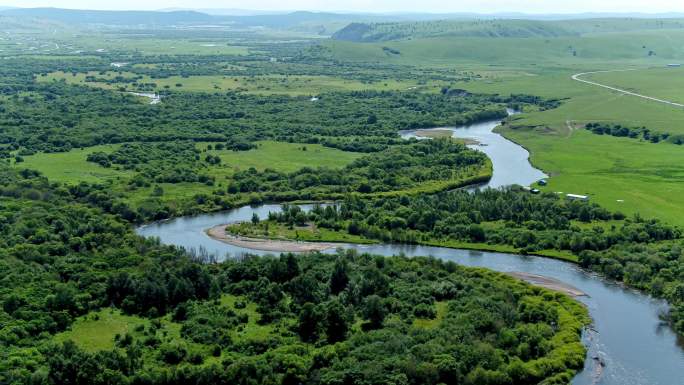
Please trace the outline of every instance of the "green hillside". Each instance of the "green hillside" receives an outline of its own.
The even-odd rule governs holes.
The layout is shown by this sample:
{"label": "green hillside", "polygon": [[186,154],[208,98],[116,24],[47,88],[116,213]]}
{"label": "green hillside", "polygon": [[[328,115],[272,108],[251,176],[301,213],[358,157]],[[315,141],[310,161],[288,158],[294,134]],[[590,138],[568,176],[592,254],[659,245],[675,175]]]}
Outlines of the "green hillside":
{"label": "green hillside", "polygon": [[581,36],[491,38],[474,36],[462,37],[442,37],[366,43],[362,44],[348,41],[330,40],[323,43],[332,57],[338,60],[348,61],[411,65],[416,66],[470,64],[479,69],[507,66],[538,66],[542,65],[585,66],[590,69],[610,69],[627,65],[661,65],[671,61],[684,59],[684,48],[680,42],[684,37],[684,29],[672,29],[664,31],[644,30],[622,33],[593,33]]}
{"label": "green hillside", "polygon": [[428,38],[449,36],[458,37],[516,38],[578,36],[585,34],[658,30],[679,30],[684,29],[684,19],[650,19],[628,18],[612,18],[606,19],[566,20],[554,21],[530,20],[451,20],[385,23],[353,23],[333,35],[333,39],[345,41],[364,42],[377,42]]}

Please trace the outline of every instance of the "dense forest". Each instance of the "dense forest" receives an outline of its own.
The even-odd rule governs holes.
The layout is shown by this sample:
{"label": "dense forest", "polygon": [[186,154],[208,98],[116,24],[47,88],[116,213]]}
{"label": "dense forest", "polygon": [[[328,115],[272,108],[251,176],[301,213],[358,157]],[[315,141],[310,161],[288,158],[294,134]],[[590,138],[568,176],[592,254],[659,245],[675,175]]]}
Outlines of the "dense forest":
{"label": "dense forest", "polygon": [[[34,173],[3,170],[1,245],[3,279],[1,283],[0,377],[3,383],[87,384],[136,383],[162,384],[179,383],[306,383],[429,384],[451,381],[480,385],[484,381],[518,384],[547,380],[546,384],[566,383],[583,363],[585,353],[578,337],[587,311],[566,296],[537,289],[497,274],[430,259],[383,258],[351,253],[230,260],[214,266],[193,260],[181,251],[134,235],[126,223],[102,212]],[[71,342],[52,343],[52,336],[70,328],[78,317],[106,308],[84,318],[92,323],[112,311],[121,311],[141,320],[140,327],[112,338],[113,348],[89,353]],[[251,328],[261,331],[262,338],[236,338],[240,331]]]}
{"label": "dense forest", "polygon": [[264,97],[231,92],[211,94],[172,94],[165,97],[164,102],[154,108],[137,102],[133,96],[85,87],[69,86],[58,83],[36,86],[21,97],[16,89],[10,89],[11,96],[0,102],[0,142],[10,145],[9,149],[23,148],[27,151],[67,151],[71,149],[101,144],[140,141],[148,142],[182,140],[224,142],[242,139],[249,141],[269,139],[305,143],[327,143],[326,138],[342,138],[366,137],[396,138],[399,130],[464,124],[482,120],[506,117],[505,106],[517,100],[497,96],[471,95],[464,97],[454,97],[447,94],[429,94],[410,92],[379,92],[375,91],[325,94],[313,103],[309,97],[273,96]]}
{"label": "dense forest", "polygon": [[319,227],[384,242],[415,243],[458,247],[496,245],[510,246],[522,253],[543,253],[548,250],[565,252],[575,256],[581,265],[602,273],[609,277],[664,298],[675,306],[669,315],[679,333],[684,333],[684,302],[682,281],[684,270],[681,233],[679,229],[656,220],[647,220],[637,216],[627,218],[619,212],[610,212],[590,202],[560,200],[556,194],[534,195],[517,187],[503,190],[489,190],[474,192],[459,191],[426,196],[406,196],[367,200],[349,197],[338,206],[320,206],[305,214],[298,206],[289,206],[281,213],[271,213],[267,221],[228,227],[230,231],[251,236],[260,236],[268,226],[303,226],[312,223]]}

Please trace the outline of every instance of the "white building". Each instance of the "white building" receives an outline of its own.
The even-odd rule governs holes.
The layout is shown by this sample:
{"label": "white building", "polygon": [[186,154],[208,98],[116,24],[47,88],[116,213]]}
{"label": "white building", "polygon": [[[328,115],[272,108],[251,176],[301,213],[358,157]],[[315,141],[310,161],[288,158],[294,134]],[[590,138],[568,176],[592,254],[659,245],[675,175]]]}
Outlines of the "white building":
{"label": "white building", "polygon": [[566,193],[566,198],[570,200],[575,200],[588,201],[589,199],[589,197],[585,195],[572,194],[568,193],[567,195]]}

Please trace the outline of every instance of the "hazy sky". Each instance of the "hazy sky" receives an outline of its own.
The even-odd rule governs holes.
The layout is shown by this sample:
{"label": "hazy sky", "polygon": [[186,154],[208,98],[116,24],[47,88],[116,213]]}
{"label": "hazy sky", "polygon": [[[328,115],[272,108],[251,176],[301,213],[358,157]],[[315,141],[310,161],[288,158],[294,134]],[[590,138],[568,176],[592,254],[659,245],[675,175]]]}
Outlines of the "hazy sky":
{"label": "hazy sky", "polygon": [[190,8],[229,8],[275,10],[316,10],[331,11],[335,10],[360,11],[385,11],[395,12],[408,11],[431,12],[480,12],[484,13],[499,12],[557,13],[600,12],[684,12],[684,0],[509,0],[0,0],[0,6],[43,7],[57,7],[87,9],[140,9],[153,10],[173,7]]}

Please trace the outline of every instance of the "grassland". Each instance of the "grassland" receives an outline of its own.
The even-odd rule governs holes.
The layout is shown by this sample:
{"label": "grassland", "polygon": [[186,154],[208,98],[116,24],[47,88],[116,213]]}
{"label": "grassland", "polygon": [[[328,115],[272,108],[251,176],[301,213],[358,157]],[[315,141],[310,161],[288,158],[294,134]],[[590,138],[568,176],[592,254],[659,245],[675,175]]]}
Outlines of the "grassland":
{"label": "grassland", "polygon": [[583,78],[586,79],[641,94],[671,101],[680,103],[684,103],[684,68],[665,68],[659,67],[632,71],[616,72],[609,72],[590,74]]}
{"label": "grassland", "polygon": [[137,327],[145,327],[150,324],[149,320],[136,316],[128,316],[123,314],[118,310],[104,309],[79,318],[75,321],[70,330],[61,333],[55,336],[55,340],[59,342],[70,340],[74,341],[80,347],[90,352],[102,350],[108,350],[114,348],[114,339],[116,335],[122,336],[127,333],[133,333]]}
{"label": "grassland", "polygon": [[431,319],[422,319],[418,318],[413,321],[413,326],[420,328],[427,329],[433,329],[439,326],[440,323],[442,322],[448,311],[448,302],[444,301],[436,301],[435,304],[436,310],[436,314],[435,318]]}
{"label": "grassland", "polygon": [[[584,131],[582,125],[589,122],[609,122],[648,127],[656,131],[684,134],[684,110],[580,83],[570,80],[572,70],[542,72],[539,76],[486,82],[463,84],[464,88],[485,92],[521,92],[564,99],[562,106],[553,110],[523,114],[501,129],[502,133],[530,150],[532,163],[552,176],[546,190],[588,194],[595,201],[610,209],[664,219],[674,224],[684,225],[684,218],[677,214],[676,208],[684,206],[684,191],[682,187],[684,148],[667,143],[658,144],[621,138],[597,136]],[[635,71],[631,74],[651,73],[647,71]],[[662,70],[655,73],[666,74]]]}
{"label": "grassland", "polygon": [[24,168],[38,170],[51,180],[72,184],[76,184],[80,182],[97,183],[113,179],[130,177],[134,173],[115,168],[106,168],[94,163],[86,161],[87,156],[92,153],[100,151],[107,152],[113,151],[119,146],[115,145],[104,145],[80,149],[74,149],[68,152],[58,153],[40,153],[30,156],[24,157],[24,162],[13,164],[18,168]]}
{"label": "grassland", "polygon": [[140,38],[141,39],[129,38],[111,38],[107,37],[93,41],[88,45],[91,47],[98,47],[112,51],[123,51],[128,52],[133,51],[145,55],[171,54],[194,55],[246,55],[249,51],[248,47],[232,45],[230,42],[223,40],[210,40],[206,39],[188,40],[179,40]]}
{"label": "grassland", "polygon": [[[497,69],[509,69],[577,66],[599,69],[612,69],[629,65],[661,65],[684,58],[679,42],[684,38],[684,30],[670,30],[591,34],[579,36],[548,38],[543,37],[515,38],[464,37],[452,38],[446,37],[375,43],[356,43],[341,41],[329,41],[325,43],[334,59],[360,62],[376,62],[422,66],[466,66],[476,70]],[[400,54],[391,54],[385,48],[390,48]],[[656,53],[649,57],[649,52]]]}
{"label": "grassland", "polygon": [[[166,78],[154,79],[148,76],[144,76],[136,82],[140,84],[149,84],[154,83],[156,91],[169,90],[195,92],[237,91],[253,94],[266,95],[281,94],[295,96],[311,96],[326,92],[336,91],[383,90],[405,90],[411,88],[424,86],[415,81],[405,81],[391,80],[365,83],[359,81],[329,76],[309,76],[305,75],[289,76],[274,75],[270,76],[227,76],[213,75],[211,76],[193,76],[189,77],[173,76]],[[59,81],[63,80],[70,84],[83,85],[107,89],[118,89],[122,87],[128,90],[133,91],[139,89],[134,84],[112,84],[101,82],[86,81],[87,76],[93,76],[99,79],[111,80],[119,76],[132,80],[136,75],[130,72],[109,71],[102,74],[98,72],[78,73],[74,74],[59,71],[50,73],[45,76],[39,76],[38,81],[44,82]],[[432,86],[439,85],[435,82]]]}
{"label": "grassland", "polygon": [[[363,155],[359,153],[347,152],[322,146],[318,144],[301,144],[270,141],[258,142],[258,148],[244,152],[236,152],[223,150],[219,151],[213,150],[209,152],[213,155],[218,155],[224,164],[239,169],[246,169],[252,167],[261,171],[267,168],[283,172],[292,172],[305,167],[317,167],[338,168],[344,166]],[[205,149],[206,145],[200,144],[200,148]]]}
{"label": "grassland", "polygon": [[[227,150],[211,150],[206,153],[219,156],[224,164],[212,168],[212,174],[218,177],[229,177],[235,171],[253,167],[260,171],[268,167],[277,171],[290,172],[306,167],[321,167],[336,168],[344,166],[363,154],[348,152],[321,146],[317,144],[301,144],[267,141],[257,142],[258,148],[249,151],[239,152]],[[89,154],[100,151],[109,153],[116,149],[119,145],[105,145],[79,149],[75,149],[68,152],[58,153],[41,153],[24,157],[24,162],[13,164],[17,168],[25,168],[37,170],[41,172],[52,180],[72,184],[82,182],[101,182],[108,179],[123,178],[133,176],[133,172],[118,167],[106,168],[86,160]],[[209,143],[198,143],[197,148],[201,151],[206,151]]]}
{"label": "grassland", "polygon": [[[666,64],[684,62],[684,54],[679,44],[684,32],[676,29],[648,30],[594,34],[589,27],[582,36],[517,38],[447,37],[376,43],[325,42],[334,58],[362,62],[400,64],[471,71],[475,74],[470,81],[457,83],[453,86],[474,92],[508,94],[523,93],[562,100],[562,105],[557,109],[542,111],[528,111],[499,129],[501,133],[530,150],[532,163],[552,176],[546,190],[589,194],[593,201],[628,214],[639,213],[645,216],[659,218],[684,227],[684,219],[677,211],[684,206],[684,189],[682,185],[684,148],[666,143],[655,144],[626,139],[593,135],[583,130],[583,125],[589,122],[607,122],[647,127],[655,131],[684,135],[684,110],[574,81],[570,76],[580,72],[622,69],[634,69],[634,71],[594,74],[585,78],[640,93],[677,102],[683,102],[684,68],[666,68]],[[382,47],[388,47],[400,53],[392,55]]]}

